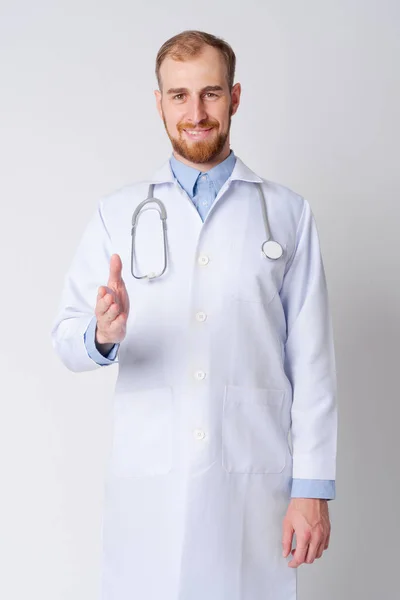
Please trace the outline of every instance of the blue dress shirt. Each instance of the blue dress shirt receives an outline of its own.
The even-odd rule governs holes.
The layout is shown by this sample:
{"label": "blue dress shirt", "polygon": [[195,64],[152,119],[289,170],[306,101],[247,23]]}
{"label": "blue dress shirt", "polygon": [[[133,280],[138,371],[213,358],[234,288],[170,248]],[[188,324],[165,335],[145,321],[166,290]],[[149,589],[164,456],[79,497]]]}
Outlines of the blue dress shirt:
{"label": "blue dress shirt", "polygon": [[[186,165],[171,155],[170,160],[171,169],[180,186],[184,189],[193,202],[203,221],[222,186],[232,173],[236,160],[235,153],[231,150],[229,156],[223,161],[205,173]],[[317,498],[330,500],[336,498],[335,480],[297,479],[292,479],[291,497],[312,498]],[[108,365],[116,361],[119,344],[115,344],[107,356],[103,356],[96,348],[95,341],[96,318],[94,317],[90,322],[84,336],[86,348],[89,356],[100,365]]]}
{"label": "blue dress shirt", "polygon": [[205,173],[187,165],[176,159],[174,155],[171,156],[170,161],[171,168],[176,179],[192,200],[201,217],[203,222],[212,204],[221,188],[225,182],[231,175],[236,161],[236,157],[231,149],[230,155],[223,161]]}

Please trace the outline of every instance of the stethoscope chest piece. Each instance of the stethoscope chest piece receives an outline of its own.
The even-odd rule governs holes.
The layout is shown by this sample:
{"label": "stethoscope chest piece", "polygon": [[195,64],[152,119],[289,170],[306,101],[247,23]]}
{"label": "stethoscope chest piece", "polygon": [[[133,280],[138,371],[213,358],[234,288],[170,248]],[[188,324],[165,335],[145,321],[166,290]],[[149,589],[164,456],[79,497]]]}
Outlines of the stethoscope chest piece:
{"label": "stethoscope chest piece", "polygon": [[262,245],[262,251],[265,256],[266,257],[272,259],[277,259],[281,257],[283,253],[283,251],[282,247],[278,242],[271,240],[266,240]]}

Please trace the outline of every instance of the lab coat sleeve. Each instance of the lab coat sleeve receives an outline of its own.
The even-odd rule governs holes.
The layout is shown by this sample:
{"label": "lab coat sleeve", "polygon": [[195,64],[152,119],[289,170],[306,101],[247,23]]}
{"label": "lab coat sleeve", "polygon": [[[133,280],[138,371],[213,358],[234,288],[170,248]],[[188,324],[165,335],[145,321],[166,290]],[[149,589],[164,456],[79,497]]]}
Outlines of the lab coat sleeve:
{"label": "lab coat sleeve", "polygon": [[117,355],[112,361],[105,358],[98,360],[94,352],[90,352],[86,344],[85,335],[88,329],[94,336],[95,310],[97,294],[99,286],[106,285],[108,280],[110,259],[112,254],[111,239],[103,217],[102,200],[100,200],[84,231],[64,280],[59,308],[51,330],[51,336],[53,347],[63,363],[68,369],[75,372],[90,371],[105,365],[118,363]]}
{"label": "lab coat sleeve", "polygon": [[295,247],[287,265],[280,294],[286,318],[287,332],[285,347],[285,370],[292,386],[293,396],[291,411],[291,432],[293,456],[293,479],[335,480],[336,469],[337,417],[337,384],[333,333],[326,280],[316,223],[309,204],[306,200],[302,198],[303,203],[301,215],[297,227]]}

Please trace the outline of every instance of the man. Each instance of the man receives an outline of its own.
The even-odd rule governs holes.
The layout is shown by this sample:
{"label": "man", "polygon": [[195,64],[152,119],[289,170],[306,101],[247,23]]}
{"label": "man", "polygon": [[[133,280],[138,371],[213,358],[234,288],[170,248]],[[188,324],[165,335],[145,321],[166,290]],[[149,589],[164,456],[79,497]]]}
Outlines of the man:
{"label": "man", "polygon": [[[77,250],[65,282],[60,308],[52,332],[53,345],[67,368],[77,372],[119,362],[114,401],[113,442],[107,473],[103,541],[102,600],[295,600],[297,567],[321,557],[329,542],[330,528],[327,501],[335,496],[336,429],[337,425],[335,356],[325,276],[314,217],[306,200],[290,189],[257,176],[230,150],[230,125],[240,103],[241,85],[234,82],[235,56],[230,46],[219,38],[199,31],[186,31],[165,42],[157,55],[156,68],[159,90],[155,91],[157,107],[174,150],[168,162],[150,179],[130,185],[100,201]],[[150,185],[154,185],[153,196],[162,201],[167,213],[166,243],[161,236],[162,224],[156,211],[142,208],[131,240],[131,214],[148,195]],[[284,253],[271,260],[260,249],[267,236],[263,214],[264,201],[272,237]]]}

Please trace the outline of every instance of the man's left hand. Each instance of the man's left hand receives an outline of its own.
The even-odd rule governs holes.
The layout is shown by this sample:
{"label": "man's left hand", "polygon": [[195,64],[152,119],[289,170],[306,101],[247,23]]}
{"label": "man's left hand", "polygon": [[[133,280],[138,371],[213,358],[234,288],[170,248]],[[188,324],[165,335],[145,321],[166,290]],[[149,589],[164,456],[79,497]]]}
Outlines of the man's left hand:
{"label": "man's left hand", "polygon": [[[328,549],[331,528],[328,509],[328,504],[327,500],[321,499],[299,498],[292,498],[283,522],[283,535],[282,540],[283,552],[283,556],[287,557],[290,551],[293,553],[293,559],[288,564],[289,567],[295,568],[304,563],[310,564],[314,562],[315,558],[320,558],[324,550]],[[294,532],[296,535],[296,547],[291,551],[292,543]]]}

